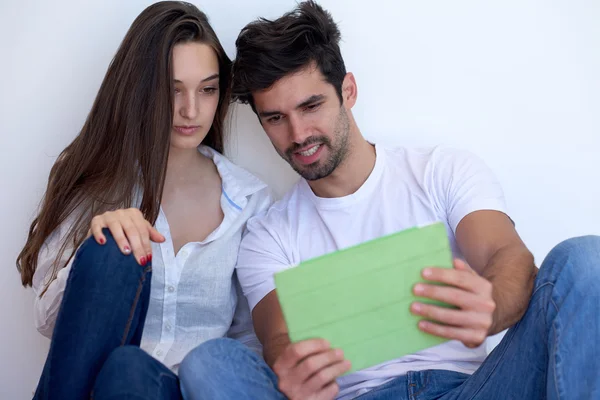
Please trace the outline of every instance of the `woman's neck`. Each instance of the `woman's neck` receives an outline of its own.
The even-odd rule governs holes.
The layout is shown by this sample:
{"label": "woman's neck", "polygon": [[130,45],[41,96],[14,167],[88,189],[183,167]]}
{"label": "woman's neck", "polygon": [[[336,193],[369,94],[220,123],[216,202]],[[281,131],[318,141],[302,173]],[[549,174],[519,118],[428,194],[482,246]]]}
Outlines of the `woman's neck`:
{"label": "woman's neck", "polygon": [[171,147],[168,160],[165,181],[165,186],[170,186],[189,183],[191,180],[196,181],[216,171],[214,164],[211,160],[204,156],[196,148],[186,149],[180,149]]}

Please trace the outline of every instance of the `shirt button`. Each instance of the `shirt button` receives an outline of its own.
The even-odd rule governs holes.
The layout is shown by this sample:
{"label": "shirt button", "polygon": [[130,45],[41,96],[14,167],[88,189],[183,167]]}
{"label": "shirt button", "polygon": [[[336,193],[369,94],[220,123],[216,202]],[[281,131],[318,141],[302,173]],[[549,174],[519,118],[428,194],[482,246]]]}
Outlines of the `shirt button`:
{"label": "shirt button", "polygon": [[156,351],[156,355],[160,357],[161,355],[162,357],[163,352],[161,350],[157,350],[159,351]]}
{"label": "shirt button", "polygon": [[188,252],[184,250],[184,251],[181,252],[181,254],[183,258],[187,258],[188,256]]}
{"label": "shirt button", "polygon": [[171,325],[167,323],[165,327],[167,331],[170,331],[171,329]]}
{"label": "shirt button", "polygon": [[169,286],[168,289],[169,292],[174,292],[175,288],[173,286]]}

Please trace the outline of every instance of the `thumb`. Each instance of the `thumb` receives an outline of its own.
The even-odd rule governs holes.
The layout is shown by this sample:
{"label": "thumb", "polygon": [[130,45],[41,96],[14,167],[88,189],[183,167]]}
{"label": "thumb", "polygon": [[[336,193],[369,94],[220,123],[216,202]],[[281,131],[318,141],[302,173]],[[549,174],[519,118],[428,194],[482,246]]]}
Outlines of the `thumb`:
{"label": "thumb", "polygon": [[461,270],[473,272],[475,271],[463,260],[456,258],[453,262],[454,268],[458,270]]}

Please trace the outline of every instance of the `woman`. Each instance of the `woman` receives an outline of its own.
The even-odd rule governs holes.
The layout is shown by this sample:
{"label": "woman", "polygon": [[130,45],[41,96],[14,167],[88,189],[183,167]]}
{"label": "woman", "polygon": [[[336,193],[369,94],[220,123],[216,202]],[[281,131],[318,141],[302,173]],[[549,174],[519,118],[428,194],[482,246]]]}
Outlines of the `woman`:
{"label": "woman", "polygon": [[36,399],[132,398],[157,399],[181,398],[181,389],[175,372],[187,352],[209,339],[230,336],[256,346],[246,303],[233,272],[242,231],[249,217],[267,208],[270,203],[267,187],[255,177],[223,158],[223,123],[229,102],[230,62],[205,15],[190,3],[161,2],[146,8],[133,23],[111,63],[84,127],[74,141],[62,152],[51,171],[45,197],[17,263],[25,286],[31,285],[36,293],[35,316],[38,330],[53,340],[35,396]]}

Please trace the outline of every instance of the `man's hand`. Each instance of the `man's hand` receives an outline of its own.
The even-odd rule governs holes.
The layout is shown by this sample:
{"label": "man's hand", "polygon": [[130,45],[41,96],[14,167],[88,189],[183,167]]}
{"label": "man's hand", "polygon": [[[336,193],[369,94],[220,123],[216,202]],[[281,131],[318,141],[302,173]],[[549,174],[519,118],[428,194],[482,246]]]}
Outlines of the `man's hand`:
{"label": "man's hand", "polygon": [[332,349],[327,341],[320,339],[312,339],[288,345],[275,362],[273,368],[279,380],[279,389],[291,400],[301,399],[306,400],[329,400],[335,398],[339,390],[335,380],[351,368],[350,362],[344,359],[343,352],[339,349]]}
{"label": "man's hand", "polygon": [[423,270],[422,275],[425,280],[447,284],[448,286],[420,283],[415,285],[413,291],[416,296],[441,301],[455,306],[459,309],[453,309],[417,302],[412,303],[411,310],[414,314],[422,316],[429,321],[419,321],[419,330],[441,337],[460,341],[466,346],[472,348],[481,345],[489,334],[493,323],[496,305],[492,295],[492,284],[472,270],[463,260],[454,259],[454,269],[438,268],[427,268]]}

